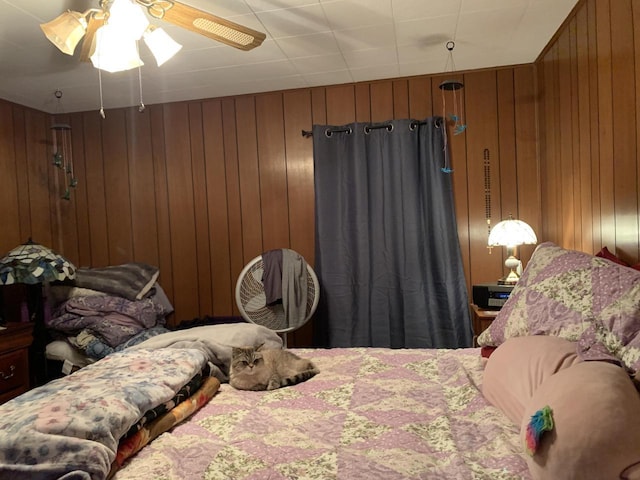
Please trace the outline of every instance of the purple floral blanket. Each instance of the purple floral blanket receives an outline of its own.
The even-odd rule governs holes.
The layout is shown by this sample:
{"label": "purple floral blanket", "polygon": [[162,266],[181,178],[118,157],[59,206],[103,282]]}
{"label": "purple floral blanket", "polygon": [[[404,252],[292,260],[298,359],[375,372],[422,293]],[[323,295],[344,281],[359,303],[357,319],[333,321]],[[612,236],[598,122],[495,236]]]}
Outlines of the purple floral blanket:
{"label": "purple floral blanket", "polygon": [[479,349],[441,350],[396,350],[376,348],[353,348],[349,349],[295,350],[302,357],[311,359],[321,371],[318,375],[298,385],[265,392],[239,391],[225,384],[212,400],[188,420],[161,435],[143,449],[116,473],[113,480],[165,479],[246,480],[357,480],[361,479],[410,480],[522,480],[531,478],[524,457],[524,449],[519,440],[519,428],[485,400],[481,392],[483,365]]}
{"label": "purple floral blanket", "polygon": [[201,349],[163,348],[128,350],[113,354],[68,376],[32,390],[0,406],[0,479],[26,478],[39,480],[50,479],[83,479],[100,480],[106,478],[116,455],[119,440],[147,411],[173,398],[177,392],[205,367],[209,359]]}
{"label": "purple floral blanket", "polygon": [[74,297],[62,303],[51,318],[45,321],[48,328],[70,335],[76,335],[84,329],[100,339],[110,347],[116,347],[125,342],[144,330],[165,322],[165,311],[163,307],[149,298],[133,301],[121,297],[106,295],[84,296]]}

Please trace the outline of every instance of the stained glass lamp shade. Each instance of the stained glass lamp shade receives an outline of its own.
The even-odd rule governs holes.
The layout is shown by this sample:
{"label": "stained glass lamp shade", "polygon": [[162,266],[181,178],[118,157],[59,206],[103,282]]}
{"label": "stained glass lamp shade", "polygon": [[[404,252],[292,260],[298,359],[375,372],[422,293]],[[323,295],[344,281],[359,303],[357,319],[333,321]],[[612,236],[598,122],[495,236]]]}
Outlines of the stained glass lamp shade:
{"label": "stained glass lamp shade", "polygon": [[45,325],[45,309],[48,309],[48,304],[43,294],[43,284],[45,293],[50,282],[74,279],[76,274],[76,267],[69,261],[45,246],[35,243],[30,238],[27,242],[15,248],[0,260],[0,285],[26,284],[26,299],[21,302],[21,310],[25,307],[25,315],[21,321],[34,321],[33,340],[29,353],[31,385],[36,386],[45,383],[48,378],[45,349],[48,338]]}
{"label": "stained glass lamp shade", "polygon": [[76,267],[69,261],[45,246],[32,242],[30,238],[26,243],[15,248],[0,260],[0,285],[10,285],[16,283],[29,284],[29,285],[59,281],[75,278]]}

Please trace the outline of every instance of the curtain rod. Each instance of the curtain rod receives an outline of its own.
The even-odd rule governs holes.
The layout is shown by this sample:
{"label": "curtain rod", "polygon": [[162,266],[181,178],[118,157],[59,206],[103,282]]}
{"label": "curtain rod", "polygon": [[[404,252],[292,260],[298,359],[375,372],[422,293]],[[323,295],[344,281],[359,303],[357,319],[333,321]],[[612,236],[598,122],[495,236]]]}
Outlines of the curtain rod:
{"label": "curtain rod", "polygon": [[[364,127],[364,131],[367,135],[371,130],[385,128],[390,132],[393,131],[393,123],[385,123],[387,124],[365,125]],[[327,128],[325,131],[326,136],[330,136],[334,133],[343,133],[352,134],[352,128],[348,127],[340,127],[333,129]],[[417,126],[426,124],[426,121],[412,121],[409,125],[410,130],[414,130]],[[302,136],[306,138],[314,136],[312,130],[304,130],[304,128],[301,132]],[[436,126],[439,127],[441,119],[439,117],[436,121]]]}

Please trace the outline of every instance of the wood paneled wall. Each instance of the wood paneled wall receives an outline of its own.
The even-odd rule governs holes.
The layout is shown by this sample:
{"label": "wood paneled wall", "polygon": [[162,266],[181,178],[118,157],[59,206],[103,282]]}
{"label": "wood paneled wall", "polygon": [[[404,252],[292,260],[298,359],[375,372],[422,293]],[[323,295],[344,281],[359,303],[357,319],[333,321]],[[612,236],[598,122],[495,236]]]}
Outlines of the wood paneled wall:
{"label": "wood paneled wall", "polygon": [[582,0],[536,64],[539,88],[540,147],[542,192],[541,203],[543,236],[547,239],[569,248],[595,253],[604,246],[631,264],[638,262],[640,251],[639,225],[640,177],[639,161],[640,64],[637,60],[640,54],[640,0]]}
{"label": "wood paneled wall", "polygon": [[[79,181],[70,201],[61,200],[55,169],[50,163],[49,115],[0,101],[0,214],[4,221],[0,249],[3,253],[31,236],[37,241],[50,246],[80,266],[101,266],[137,260],[160,266],[160,282],[176,308],[173,323],[207,315],[237,315],[234,298],[235,281],[244,264],[263,251],[289,246],[314,264],[314,197],[312,139],[301,136],[315,124],[341,125],[355,121],[376,122],[396,118],[421,118],[442,114],[441,75],[406,78],[150,106],[141,114],[134,108],[107,111],[105,120],[94,111],[61,116],[72,126],[74,163]],[[494,224],[511,213],[540,230],[534,65],[460,73],[456,76],[464,82],[464,115],[468,128],[464,134],[449,136],[452,153],[453,176],[459,235],[468,285],[493,281],[503,275],[503,249],[487,250],[486,186],[490,184],[490,215]],[[290,338],[291,345],[310,345],[311,329],[309,324]],[[488,152],[490,178],[485,182],[485,157]],[[521,251],[525,261],[534,247]]]}

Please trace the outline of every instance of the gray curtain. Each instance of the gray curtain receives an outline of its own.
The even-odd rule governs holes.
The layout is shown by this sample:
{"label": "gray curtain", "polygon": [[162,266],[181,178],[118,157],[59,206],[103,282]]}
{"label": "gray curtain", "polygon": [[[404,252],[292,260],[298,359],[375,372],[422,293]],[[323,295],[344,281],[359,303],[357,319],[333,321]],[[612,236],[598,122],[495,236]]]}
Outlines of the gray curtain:
{"label": "gray curtain", "polygon": [[314,340],[317,345],[331,347],[367,346],[401,348],[454,348],[472,346],[472,335],[468,298],[458,238],[445,134],[439,116],[420,122],[407,119],[380,124],[356,123],[344,126],[313,125],[316,213],[316,242],[315,269],[321,284],[320,301],[314,323]]}

